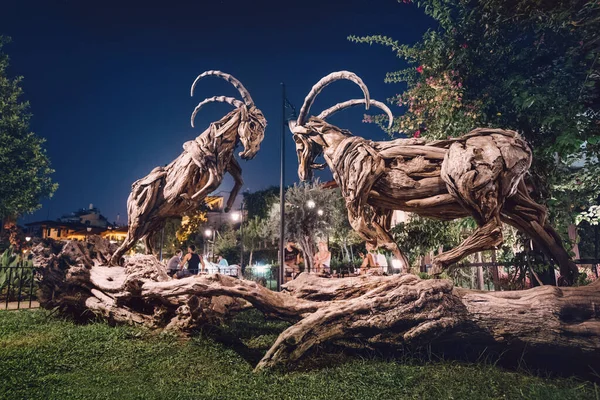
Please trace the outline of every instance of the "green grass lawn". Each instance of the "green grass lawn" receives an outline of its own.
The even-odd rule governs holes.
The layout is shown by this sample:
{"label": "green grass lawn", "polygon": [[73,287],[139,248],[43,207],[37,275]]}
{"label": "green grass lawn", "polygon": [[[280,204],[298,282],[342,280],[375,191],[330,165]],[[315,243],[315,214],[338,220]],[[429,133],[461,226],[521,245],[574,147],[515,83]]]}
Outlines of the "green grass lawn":
{"label": "green grass lawn", "polygon": [[[0,399],[7,399],[333,399],[572,399],[600,399],[600,389],[592,384],[571,379],[547,379],[500,369],[490,365],[470,365],[448,362],[427,363],[344,357],[340,355],[316,355],[312,363],[330,365],[290,372],[253,373],[254,362],[261,357],[285,325],[278,322],[266,321],[257,312],[249,312],[240,316],[222,332],[216,328],[189,341],[183,341],[174,337],[153,335],[140,328],[122,327],[114,328],[102,323],[79,325],[51,316],[47,311],[0,311]],[[218,333],[224,339],[217,341],[210,339]],[[234,337],[242,337],[242,342],[236,341]]]}

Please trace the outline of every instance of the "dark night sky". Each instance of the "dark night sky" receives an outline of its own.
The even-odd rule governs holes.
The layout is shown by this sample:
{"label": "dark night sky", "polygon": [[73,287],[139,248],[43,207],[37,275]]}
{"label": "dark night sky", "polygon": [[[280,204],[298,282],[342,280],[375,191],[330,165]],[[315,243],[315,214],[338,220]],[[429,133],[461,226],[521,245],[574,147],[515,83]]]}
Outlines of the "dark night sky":
{"label": "dark night sky", "polygon": [[[25,218],[25,222],[57,217],[93,203],[113,222],[120,213],[122,222],[126,217],[126,202],[132,182],[147,174],[153,167],[168,163],[182,151],[182,145],[230,110],[230,106],[214,104],[202,109],[196,120],[196,130],[189,125],[190,113],[201,99],[215,95],[237,95],[237,90],[218,78],[206,78],[198,84],[194,98],[189,98],[189,87],[197,75],[208,69],[217,69],[233,74],[247,87],[269,123],[260,152],[254,160],[241,163],[245,182],[243,190],[255,191],[279,183],[279,159],[281,108],[281,81],[286,83],[289,99],[298,108],[314,83],[329,72],[344,69],[357,73],[369,87],[372,97],[381,100],[398,93],[402,86],[383,84],[385,73],[403,66],[392,52],[384,47],[353,44],[345,39],[349,35],[383,34],[407,44],[418,40],[431,22],[413,5],[399,4],[395,0],[215,1],[205,0],[187,1],[129,0],[96,2],[76,0],[2,0],[0,7],[0,34],[11,36],[14,41],[4,49],[11,57],[11,75],[24,75],[25,98],[31,102],[33,131],[47,139],[46,147],[55,170],[54,179],[60,186],[54,197],[44,202],[41,210]],[[331,122],[366,137],[383,140],[386,134],[374,126],[361,123],[363,110],[357,108],[332,116]],[[326,88],[313,107],[313,115],[335,103],[360,96],[360,89],[350,82],[338,82]],[[286,140],[286,184],[297,182],[297,161],[291,134]],[[228,176],[219,190],[230,190],[233,182]]]}

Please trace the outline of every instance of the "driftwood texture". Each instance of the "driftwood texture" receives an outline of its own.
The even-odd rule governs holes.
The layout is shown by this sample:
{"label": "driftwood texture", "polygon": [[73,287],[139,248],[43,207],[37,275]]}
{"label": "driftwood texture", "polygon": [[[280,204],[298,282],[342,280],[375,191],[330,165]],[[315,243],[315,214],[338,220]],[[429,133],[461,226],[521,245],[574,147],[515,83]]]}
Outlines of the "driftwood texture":
{"label": "driftwood texture", "polygon": [[390,348],[403,350],[433,347],[452,349],[467,345],[476,351],[523,352],[538,357],[557,357],[584,369],[600,360],[600,281],[586,287],[564,288],[546,286],[523,291],[501,292],[485,292],[455,288],[448,280],[422,280],[413,275],[367,276],[339,279],[320,278],[313,275],[303,274],[286,285],[284,292],[273,292],[253,282],[217,274],[173,280],[165,275],[163,266],[152,256],[132,256],[123,267],[107,267],[100,265],[106,261],[110,249],[100,238],[92,238],[90,243],[70,242],[63,244],[49,241],[38,244],[33,248],[36,266],[40,266],[40,304],[47,308],[57,307],[78,318],[99,315],[114,323],[141,324],[154,329],[163,329],[186,333],[207,323],[215,323],[251,305],[266,314],[293,323],[280,336],[258,364],[256,370],[283,366],[299,360],[317,346],[330,343],[349,347]]}
{"label": "driftwood texture", "polygon": [[184,143],[182,154],[165,167],[155,167],[149,175],[133,183],[132,190],[127,202],[128,216],[128,233],[126,239],[113,255],[110,264],[117,265],[122,261],[123,254],[133,246],[138,239],[144,238],[147,252],[152,255],[150,235],[160,230],[167,218],[180,216],[199,209],[207,195],[213,192],[221,183],[226,172],[235,180],[224,212],[228,212],[243,184],[241,168],[234,156],[234,150],[240,141],[245,149],[238,155],[243,159],[252,159],[256,154],[264,137],[266,121],[262,113],[255,105],[247,89],[234,77],[219,71],[207,71],[197,77],[192,86],[191,95],[199,79],[208,76],[217,76],[231,83],[239,92],[243,101],[223,96],[217,96],[206,99],[199,103],[192,115],[192,127],[195,116],[202,106],[212,102],[225,102],[237,108],[213,124],[194,140]]}
{"label": "driftwood texture", "polygon": [[[325,165],[315,163],[315,158],[322,154],[346,201],[350,225],[372,246],[390,249],[408,267],[408,262],[389,233],[393,210],[401,210],[428,217],[446,220],[472,216],[479,227],[456,248],[438,255],[431,262],[435,273],[471,254],[495,248],[502,243],[502,222],[508,223],[531,237],[542,250],[559,265],[562,284],[571,285],[579,272],[564,248],[560,237],[548,222],[546,209],[531,198],[522,179],[532,163],[532,151],[518,133],[508,130],[480,128],[458,138],[430,142],[420,139],[401,139],[379,142],[364,139],[325,122],[325,118],[342,109],[360,104],[382,108],[387,113],[391,127],[393,115],[387,106],[369,98],[368,90],[360,78],[347,70],[330,74],[319,81],[307,96],[297,119],[288,125],[294,136],[299,163],[298,174],[303,181],[311,178],[313,169],[320,169]],[[323,88],[338,79],[348,79],[359,85],[366,97],[338,104],[324,111],[317,117],[307,118],[312,104]]]}
{"label": "driftwood texture", "polygon": [[[182,333],[188,333],[207,323],[215,324],[231,314],[249,307],[249,302],[225,296],[197,296],[192,293],[180,293],[158,290],[153,294],[147,293],[142,294],[142,287],[147,283],[160,286],[165,283],[174,282],[166,273],[165,267],[152,255],[135,255],[127,258],[123,267],[109,267],[105,266],[115,248],[105,240],[97,236],[91,236],[88,241],[55,242],[49,239],[35,245],[31,250],[34,257],[34,265],[40,267],[38,277],[39,283],[38,298],[43,308],[53,309],[58,307],[62,314],[69,315],[78,320],[84,320],[97,316],[101,317],[114,324],[140,324],[152,329],[157,329]],[[218,282],[219,275],[214,278]]]}

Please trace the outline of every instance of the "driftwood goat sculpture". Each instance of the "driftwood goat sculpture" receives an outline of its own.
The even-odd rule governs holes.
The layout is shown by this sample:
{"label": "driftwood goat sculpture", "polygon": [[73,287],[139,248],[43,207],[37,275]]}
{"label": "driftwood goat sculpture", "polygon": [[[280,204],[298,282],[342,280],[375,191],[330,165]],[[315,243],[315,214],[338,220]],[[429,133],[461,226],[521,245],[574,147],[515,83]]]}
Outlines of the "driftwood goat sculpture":
{"label": "driftwood goat sculpture", "polygon": [[[351,225],[371,246],[391,249],[399,258],[407,262],[389,233],[393,210],[402,210],[423,216],[445,220],[473,216],[479,227],[456,248],[438,255],[433,260],[434,271],[439,272],[448,266],[473,253],[494,248],[502,243],[502,222],[508,223],[528,235],[552,258],[559,264],[563,284],[571,284],[577,276],[577,267],[570,259],[559,236],[548,222],[546,209],[532,200],[522,179],[532,163],[532,153],[527,143],[513,130],[479,128],[461,137],[430,142],[415,138],[376,142],[363,139],[324,121],[328,116],[345,108],[360,104],[377,106],[387,112],[391,127],[393,115],[384,104],[370,99],[367,87],[359,77],[349,71],[339,71],[322,78],[312,89],[306,98],[296,121],[289,121],[289,127],[293,134],[299,161],[298,175],[303,181],[312,177],[312,169],[322,169],[325,165],[315,163],[315,158],[322,154],[345,198]],[[339,79],[352,80],[362,89],[365,98],[347,101],[333,106],[316,117],[306,118],[315,99],[325,86]]]}
{"label": "driftwood goat sculpture", "polygon": [[243,183],[240,166],[234,157],[234,150],[241,141],[244,149],[238,154],[242,159],[251,160],[256,154],[264,137],[266,120],[262,113],[255,105],[247,89],[234,77],[220,71],[206,71],[197,77],[191,88],[191,96],[198,81],[206,76],[217,76],[231,83],[239,92],[243,101],[231,97],[217,96],[207,98],[198,104],[191,117],[191,124],[194,128],[194,119],[199,110],[206,104],[214,102],[224,102],[236,107],[219,121],[211,123],[208,129],[195,139],[184,143],[182,154],[165,167],[155,167],[149,175],[133,183],[132,190],[127,202],[129,227],[126,239],[113,255],[109,264],[114,265],[119,263],[124,253],[131,248],[138,239],[144,238],[147,251],[151,253],[150,235],[162,227],[166,218],[179,216],[199,208],[206,196],[220,185],[226,172],[232,176],[235,183],[227,202],[225,212],[229,211]]}

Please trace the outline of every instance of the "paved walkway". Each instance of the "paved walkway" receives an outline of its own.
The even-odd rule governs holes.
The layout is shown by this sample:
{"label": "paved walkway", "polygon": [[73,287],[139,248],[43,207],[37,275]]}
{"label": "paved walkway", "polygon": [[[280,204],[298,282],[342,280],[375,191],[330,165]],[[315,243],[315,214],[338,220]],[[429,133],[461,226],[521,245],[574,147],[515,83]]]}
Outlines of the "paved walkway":
{"label": "paved walkway", "polygon": [[14,310],[21,309],[38,308],[40,307],[39,302],[35,301],[31,301],[31,306],[29,306],[29,301],[28,299],[26,300],[22,300],[19,306],[19,302],[15,301],[11,302],[8,303],[8,308],[5,301],[1,301],[0,304],[0,311],[3,310]]}

